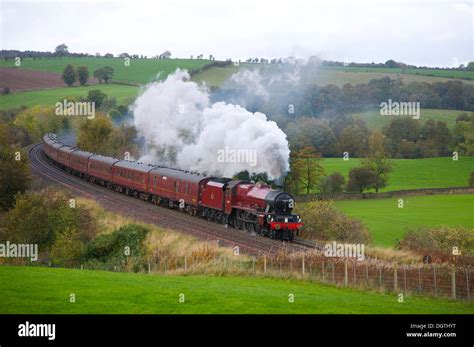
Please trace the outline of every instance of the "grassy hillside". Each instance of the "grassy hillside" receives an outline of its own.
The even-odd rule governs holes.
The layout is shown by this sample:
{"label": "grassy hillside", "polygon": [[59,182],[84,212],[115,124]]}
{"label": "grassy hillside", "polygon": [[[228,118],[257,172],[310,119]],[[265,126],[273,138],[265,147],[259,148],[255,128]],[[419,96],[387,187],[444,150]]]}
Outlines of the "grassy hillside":
{"label": "grassy hillside", "polygon": [[[396,296],[334,287],[307,282],[262,278],[213,277],[195,276],[165,276],[81,270],[0,266],[0,294],[2,298],[0,302],[0,313],[204,313],[225,313],[229,314],[260,313],[443,313],[451,314],[460,313],[474,313],[474,304],[429,298],[407,296],[404,303],[398,303]],[[76,303],[70,303],[68,297],[72,292],[76,295]],[[185,303],[179,303],[178,298],[181,293],[185,295]],[[294,293],[295,303],[289,303],[288,296]]]}
{"label": "grassy hillside", "polygon": [[[456,117],[464,111],[457,110],[452,110],[430,109],[420,109],[420,120],[422,124],[427,120],[442,121],[446,122],[448,127],[451,129],[453,129],[455,125]],[[377,110],[355,113],[352,115],[356,118],[364,120],[367,124],[370,130],[381,130],[387,125],[394,119],[398,117],[394,116],[384,116],[380,114],[380,110],[378,108]]]}
{"label": "grassy hillside", "polygon": [[[77,67],[83,65],[87,66],[91,76],[94,70],[108,65],[114,69],[114,75],[113,79],[117,81],[124,81],[142,83],[147,83],[155,79],[158,73],[161,73],[160,77],[163,78],[178,68],[190,70],[199,68],[211,62],[209,60],[183,59],[165,59],[161,60],[151,59],[130,59],[130,66],[124,66],[124,59],[116,58],[106,58],[84,57],[77,58],[71,57],[63,57],[65,58],[45,59],[38,60],[28,59],[23,59],[21,66],[22,69],[38,70],[58,73],[62,73],[66,64],[71,64]],[[6,62],[2,60],[0,63],[0,67],[14,67],[14,61],[10,61]]]}
{"label": "grassy hillside", "polygon": [[[440,158],[412,159],[393,159],[393,170],[389,175],[389,186],[381,191],[388,191],[408,189],[431,188],[438,188],[458,186],[467,186],[470,173],[474,170],[474,157],[460,157],[458,161],[453,161],[451,157],[444,157]],[[337,171],[344,175],[347,181],[348,173],[351,169],[360,165],[360,159],[356,158],[352,158],[345,162],[342,158],[325,158],[322,163],[326,173],[327,174]]]}
{"label": "grassy hillside", "polygon": [[398,198],[370,200],[338,201],[335,202],[336,207],[349,215],[360,219],[367,227],[370,231],[375,245],[389,246],[393,246],[397,240],[402,238],[407,228],[416,228],[419,226],[427,226],[431,227],[444,225],[451,226],[462,226],[474,229],[474,195],[465,194],[467,195],[445,195],[423,196],[403,197],[404,203],[404,208],[398,208]]}
{"label": "grassy hillside", "polygon": [[69,87],[54,89],[48,89],[35,91],[19,92],[4,96],[0,96],[0,110],[2,110],[17,107],[23,105],[31,107],[37,105],[53,105],[58,101],[68,97],[81,96],[86,96],[89,90],[94,89],[99,89],[106,93],[108,97],[115,97],[119,103],[126,103],[135,99],[139,91],[139,87],[109,84],[96,84],[98,85]]}
{"label": "grassy hillside", "polygon": [[337,71],[364,72],[386,73],[391,74],[403,74],[424,76],[460,79],[465,78],[470,79],[474,79],[474,71],[447,70],[429,69],[402,68],[395,68],[377,67],[371,68],[353,67],[347,66],[349,67],[329,67],[326,69]]}

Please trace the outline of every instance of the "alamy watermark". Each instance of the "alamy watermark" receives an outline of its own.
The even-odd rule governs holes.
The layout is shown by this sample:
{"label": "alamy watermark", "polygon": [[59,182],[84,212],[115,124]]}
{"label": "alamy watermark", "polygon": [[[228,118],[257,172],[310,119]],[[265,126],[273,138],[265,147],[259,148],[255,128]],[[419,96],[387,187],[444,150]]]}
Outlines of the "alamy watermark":
{"label": "alamy watermark", "polygon": [[393,102],[392,99],[389,99],[388,102],[384,102],[380,103],[380,114],[384,116],[411,116],[415,119],[420,119],[420,102]]}
{"label": "alamy watermark", "polygon": [[365,260],[365,244],[354,244],[338,243],[335,241],[331,242],[333,243],[329,243],[324,246],[324,255],[327,257],[353,258],[357,258],[358,261],[362,261]]}
{"label": "alamy watermark", "polygon": [[248,163],[251,167],[255,167],[257,164],[257,151],[253,149],[234,149],[227,147],[224,149],[219,149],[217,152],[217,161],[220,163]]}
{"label": "alamy watermark", "polygon": [[72,102],[65,99],[61,102],[57,102],[55,105],[55,114],[61,116],[87,116],[88,119],[95,119],[95,102]]}
{"label": "alamy watermark", "polygon": [[31,261],[38,261],[38,244],[21,244],[11,243],[7,240],[5,244],[0,243],[0,257],[13,258],[30,258]]}

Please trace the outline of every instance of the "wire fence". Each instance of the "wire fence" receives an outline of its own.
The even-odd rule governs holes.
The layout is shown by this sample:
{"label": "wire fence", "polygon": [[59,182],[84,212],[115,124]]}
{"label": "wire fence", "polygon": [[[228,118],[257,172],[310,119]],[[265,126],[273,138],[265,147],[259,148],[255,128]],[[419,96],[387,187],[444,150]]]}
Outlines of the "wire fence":
{"label": "wire fence", "polygon": [[95,269],[122,272],[139,272],[153,274],[176,274],[180,275],[193,274],[263,276],[293,278],[333,284],[339,286],[364,288],[399,294],[415,293],[414,294],[449,298],[470,301],[474,294],[474,272],[471,266],[458,266],[441,264],[415,265],[406,265],[390,264],[374,261],[358,261],[351,258],[330,258],[318,255],[291,257],[265,255],[260,257],[215,255],[217,256],[186,256],[182,257],[166,256],[149,260],[142,258],[129,257],[126,261],[116,265],[107,265],[99,263],[81,263],[75,260],[69,260],[61,263],[61,267],[88,269]]}

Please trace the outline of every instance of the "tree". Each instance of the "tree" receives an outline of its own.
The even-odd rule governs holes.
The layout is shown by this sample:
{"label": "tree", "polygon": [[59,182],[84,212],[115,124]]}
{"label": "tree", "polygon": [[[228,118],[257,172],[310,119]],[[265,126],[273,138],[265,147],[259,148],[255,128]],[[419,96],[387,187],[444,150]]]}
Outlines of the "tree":
{"label": "tree", "polygon": [[367,148],[367,134],[363,129],[356,125],[346,127],[342,130],[339,139],[338,146],[338,150],[340,154],[348,152],[350,156],[362,156],[365,152]]}
{"label": "tree", "polygon": [[469,62],[467,65],[466,69],[469,71],[474,71],[474,62]]}
{"label": "tree", "polygon": [[87,100],[95,103],[95,106],[98,110],[101,107],[107,98],[107,95],[100,90],[98,89],[93,89],[88,92]]}
{"label": "tree", "polygon": [[362,167],[369,169],[374,174],[373,183],[370,188],[374,188],[378,193],[380,189],[387,187],[388,181],[388,175],[392,170],[392,164],[386,155],[384,147],[384,140],[383,135],[379,132],[374,132],[369,139],[368,149],[368,153],[367,158],[362,159]]}
{"label": "tree", "polygon": [[77,74],[74,68],[71,64],[67,64],[63,72],[62,77],[63,81],[70,87],[76,82],[77,78]]}
{"label": "tree", "polygon": [[298,193],[301,185],[305,188],[307,194],[318,185],[321,178],[324,174],[324,170],[321,164],[321,157],[313,147],[306,147],[293,154],[290,159],[290,173],[289,178],[292,187],[295,193]]}
{"label": "tree", "polygon": [[329,156],[334,154],[337,140],[332,130],[326,121],[310,117],[302,117],[295,121],[288,124],[286,130],[290,144],[292,149],[299,150],[305,147],[315,147],[318,152],[325,156]]}
{"label": "tree", "polygon": [[107,82],[112,79],[114,73],[114,69],[112,67],[106,66],[105,66],[94,71],[93,76],[99,79],[99,83],[102,83],[100,82],[105,81],[105,83],[109,83]]}
{"label": "tree", "polygon": [[55,48],[55,52],[57,56],[64,56],[68,54],[68,46],[65,44],[60,44]]}
{"label": "tree", "polygon": [[89,72],[87,67],[85,66],[79,66],[77,70],[78,79],[81,85],[85,85],[87,83],[89,76]]}
{"label": "tree", "polygon": [[109,155],[113,152],[110,143],[111,136],[113,129],[112,123],[106,116],[97,115],[93,120],[85,120],[80,124],[79,129],[77,142],[77,146],[83,150],[105,155]]}
{"label": "tree", "polygon": [[365,190],[373,187],[376,181],[377,177],[371,169],[367,167],[358,167],[352,169],[349,173],[349,179],[347,185],[347,191],[355,193],[361,193]]}
{"label": "tree", "polygon": [[28,161],[26,153],[18,149],[16,150],[6,144],[3,138],[0,138],[0,210],[7,210],[14,206],[15,198],[16,195],[25,191],[28,187],[31,180]]}

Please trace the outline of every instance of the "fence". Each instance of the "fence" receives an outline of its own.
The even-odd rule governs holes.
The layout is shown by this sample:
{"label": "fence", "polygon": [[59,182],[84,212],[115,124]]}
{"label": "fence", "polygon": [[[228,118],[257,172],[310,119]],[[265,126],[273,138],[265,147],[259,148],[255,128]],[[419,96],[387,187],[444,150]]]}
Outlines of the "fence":
{"label": "fence", "polygon": [[474,194],[474,187],[450,187],[448,188],[433,188],[419,189],[403,190],[384,192],[376,193],[372,192],[360,193],[328,193],[301,195],[296,196],[295,198],[297,202],[308,202],[314,200],[349,200],[372,199],[379,199],[406,196],[428,195],[441,194]]}
{"label": "fence", "polygon": [[264,276],[293,278],[333,284],[340,286],[365,288],[399,294],[411,293],[439,297],[446,297],[470,301],[474,294],[474,274],[471,266],[459,266],[434,264],[424,265],[391,265],[373,260],[359,261],[347,258],[329,258],[319,254],[306,256],[271,256],[251,257],[243,255],[230,257],[226,256],[205,257],[201,256],[177,257],[163,257],[150,261],[139,258],[130,257],[127,262],[119,265],[80,264],[74,261],[62,264],[67,267],[95,269],[124,272],[142,272],[152,274],[212,274],[216,275],[231,274],[250,276]]}

